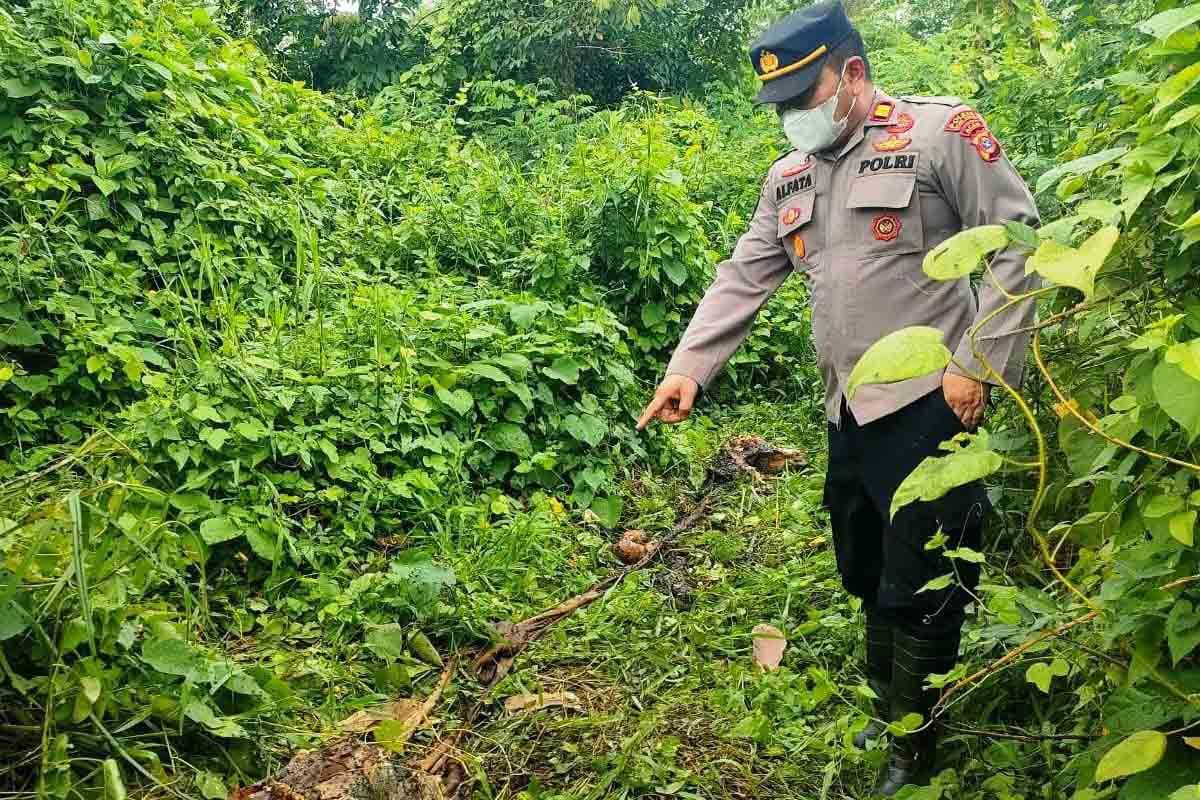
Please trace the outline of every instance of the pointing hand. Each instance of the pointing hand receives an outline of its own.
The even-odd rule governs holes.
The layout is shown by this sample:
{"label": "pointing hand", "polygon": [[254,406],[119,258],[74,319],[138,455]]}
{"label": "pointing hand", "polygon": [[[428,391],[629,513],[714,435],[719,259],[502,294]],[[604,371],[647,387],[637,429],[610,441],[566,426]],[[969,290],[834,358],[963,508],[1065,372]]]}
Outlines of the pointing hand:
{"label": "pointing hand", "polygon": [[688,418],[700,388],[698,382],[684,375],[673,374],[665,377],[658,387],[654,396],[643,412],[637,424],[637,430],[643,430],[652,419],[657,418],[667,424],[676,424]]}

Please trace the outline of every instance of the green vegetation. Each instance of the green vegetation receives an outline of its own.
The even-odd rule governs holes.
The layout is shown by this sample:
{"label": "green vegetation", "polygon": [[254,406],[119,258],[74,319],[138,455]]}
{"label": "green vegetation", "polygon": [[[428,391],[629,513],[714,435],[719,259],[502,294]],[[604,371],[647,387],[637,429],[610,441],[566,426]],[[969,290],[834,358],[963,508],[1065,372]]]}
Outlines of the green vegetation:
{"label": "green vegetation", "polygon": [[[352,17],[297,4],[12,0],[0,6],[0,745],[0,786],[11,796],[122,800],[128,794],[218,799],[275,771],[298,749],[321,745],[351,713],[394,698],[428,696],[449,656],[488,644],[496,622],[522,620],[585,590],[620,567],[609,546],[623,527],[662,537],[701,487],[705,464],[729,435],[751,433],[808,451],[815,464],[766,483],[744,478],[716,492],[709,515],[653,562],[531,645],[501,682],[484,693],[462,664],[429,723],[403,752],[419,758],[482,701],[486,712],[461,746],[469,793],[478,797],[861,797],[884,753],[850,746],[866,711],[856,610],[838,586],[819,505],[823,425],[801,282],[785,284],[697,418],[678,429],[635,434],[633,421],[719,260],[740,235],[782,140],[771,112],[750,108],[744,41],[784,6],[710,2],[493,4],[362,5]],[[881,85],[895,93],[959,94],[978,106],[1038,195],[1042,230],[1005,229],[1056,288],[1044,292],[1035,367],[973,438],[910,482],[908,497],[928,496],[971,474],[987,474],[998,511],[983,553],[957,551],[986,570],[959,667],[944,680],[951,731],[945,770],[918,798],[1194,798],[1200,790],[1200,564],[1193,533],[1200,504],[1200,288],[1193,244],[1200,239],[1200,7],[1175,3],[854,3]],[[766,621],[789,637],[782,669],[762,674],[750,661],[750,629]],[[943,276],[971,270],[1002,233],[992,229],[937,262]],[[506,714],[505,697],[566,690],[573,705]],[[866,381],[890,375],[862,364]]]}

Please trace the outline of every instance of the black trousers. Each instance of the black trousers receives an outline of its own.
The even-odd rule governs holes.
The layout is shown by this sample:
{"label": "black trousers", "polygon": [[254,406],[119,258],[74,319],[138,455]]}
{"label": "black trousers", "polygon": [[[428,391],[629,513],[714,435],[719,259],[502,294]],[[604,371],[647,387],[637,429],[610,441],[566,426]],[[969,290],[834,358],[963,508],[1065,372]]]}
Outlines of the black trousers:
{"label": "black trousers", "polygon": [[[823,498],[830,515],[838,569],[846,590],[877,610],[882,617],[917,636],[933,637],[957,630],[964,623],[964,610],[979,579],[979,566],[968,561],[946,557],[942,550],[963,546],[979,550],[984,519],[991,506],[980,482],[959,486],[936,501],[914,503],[904,507],[889,522],[889,512],[894,492],[909,473],[926,457],[940,455],[939,444],[965,430],[939,388],[892,414],[860,427],[843,399],[840,427],[828,424],[828,465]],[[932,579],[953,572],[955,581],[944,589],[919,592]],[[943,548],[925,548],[940,529],[948,539]]]}

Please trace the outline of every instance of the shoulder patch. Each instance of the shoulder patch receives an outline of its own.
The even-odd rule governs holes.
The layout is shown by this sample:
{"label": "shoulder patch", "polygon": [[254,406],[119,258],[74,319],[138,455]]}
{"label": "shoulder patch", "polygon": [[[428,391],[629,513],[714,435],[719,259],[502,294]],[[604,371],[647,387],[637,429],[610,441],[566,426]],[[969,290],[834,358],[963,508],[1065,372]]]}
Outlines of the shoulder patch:
{"label": "shoulder patch", "polygon": [[950,116],[943,128],[943,132],[956,134],[971,144],[981,159],[986,163],[993,163],[1001,158],[1002,148],[988,128],[982,116],[974,110],[964,106]]}

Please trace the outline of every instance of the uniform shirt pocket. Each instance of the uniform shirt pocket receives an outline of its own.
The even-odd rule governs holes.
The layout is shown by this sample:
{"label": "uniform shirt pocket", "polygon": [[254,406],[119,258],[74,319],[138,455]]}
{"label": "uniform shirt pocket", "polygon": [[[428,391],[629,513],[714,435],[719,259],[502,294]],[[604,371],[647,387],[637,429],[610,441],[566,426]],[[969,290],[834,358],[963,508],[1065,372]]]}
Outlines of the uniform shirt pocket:
{"label": "uniform shirt pocket", "polygon": [[816,226],[811,224],[813,220],[815,202],[815,192],[809,191],[788,198],[779,205],[777,234],[795,268],[806,271],[816,264],[818,245],[815,234]]}
{"label": "uniform shirt pocket", "polygon": [[858,260],[922,252],[924,248],[924,234],[916,172],[862,175],[853,179],[848,195],[846,205],[851,231],[851,241],[858,251]]}

